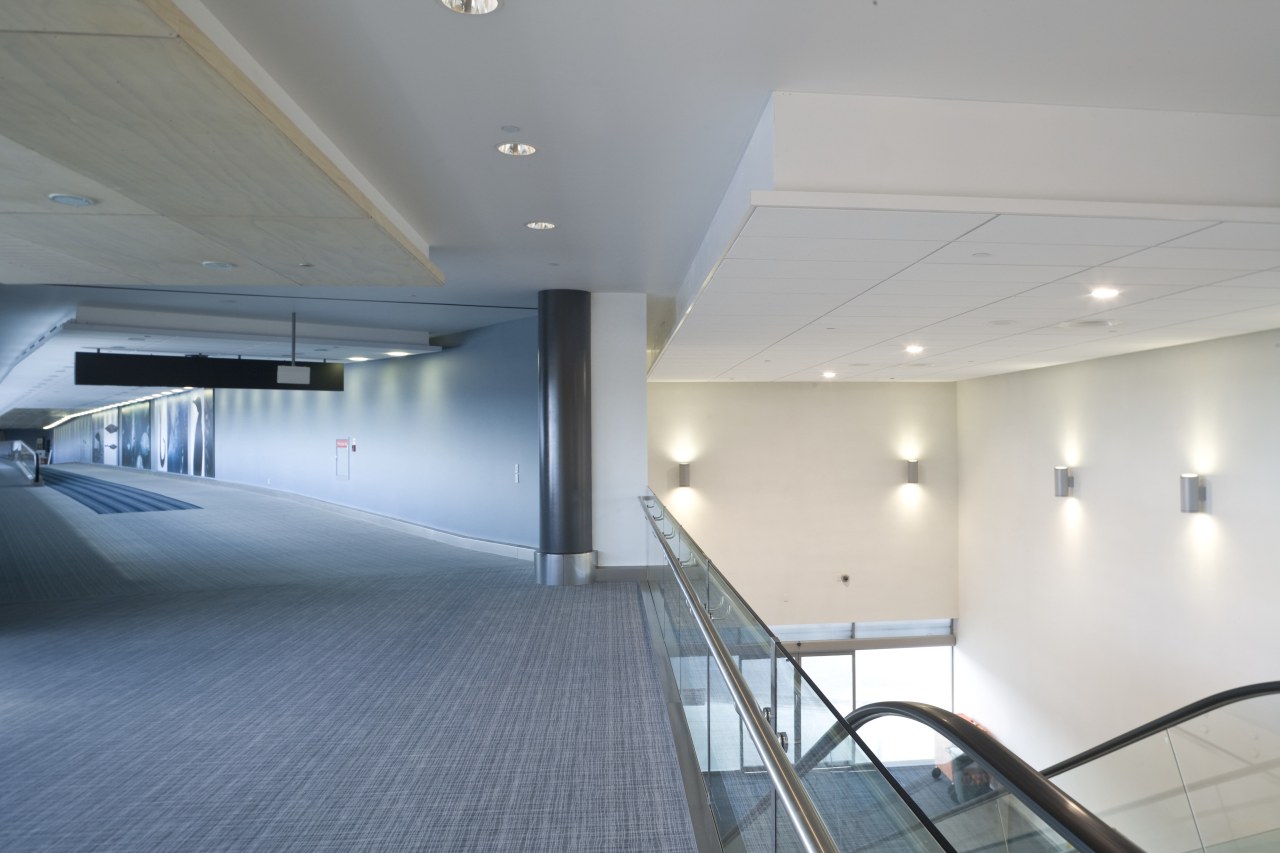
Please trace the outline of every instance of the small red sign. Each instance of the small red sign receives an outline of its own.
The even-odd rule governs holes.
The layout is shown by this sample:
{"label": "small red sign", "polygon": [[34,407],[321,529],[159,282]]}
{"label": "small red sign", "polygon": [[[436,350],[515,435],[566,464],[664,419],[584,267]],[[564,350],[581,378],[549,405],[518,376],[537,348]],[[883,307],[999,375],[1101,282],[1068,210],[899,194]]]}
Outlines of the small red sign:
{"label": "small red sign", "polygon": [[349,440],[344,438],[336,439],[336,447],[339,449],[344,449],[348,447]]}

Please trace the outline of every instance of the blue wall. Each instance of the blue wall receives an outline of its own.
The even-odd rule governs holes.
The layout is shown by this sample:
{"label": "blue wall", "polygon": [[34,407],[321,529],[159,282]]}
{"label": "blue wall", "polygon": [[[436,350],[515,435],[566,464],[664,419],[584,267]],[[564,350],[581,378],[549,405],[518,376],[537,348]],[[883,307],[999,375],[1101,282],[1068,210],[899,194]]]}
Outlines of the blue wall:
{"label": "blue wall", "polygon": [[[347,365],[345,392],[217,390],[217,479],[266,486],[362,509],[469,537],[532,547],[538,544],[539,445],[536,318],[485,327],[455,339],[455,345],[435,354]],[[335,475],[335,441],[347,437],[354,440],[349,480]],[[514,483],[514,466],[520,466],[520,483]]]}

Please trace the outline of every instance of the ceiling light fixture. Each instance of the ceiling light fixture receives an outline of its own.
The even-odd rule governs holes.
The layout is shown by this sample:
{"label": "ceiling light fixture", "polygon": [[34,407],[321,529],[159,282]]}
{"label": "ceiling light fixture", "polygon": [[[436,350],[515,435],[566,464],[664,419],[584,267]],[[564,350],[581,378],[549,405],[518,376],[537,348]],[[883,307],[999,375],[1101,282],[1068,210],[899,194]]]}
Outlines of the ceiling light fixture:
{"label": "ceiling light fixture", "polygon": [[365,362],[371,359],[367,357],[361,356],[352,356],[347,360],[354,362]]}
{"label": "ceiling light fixture", "polygon": [[826,379],[832,379],[836,377],[836,373],[833,371],[824,371],[821,376]]}
{"label": "ceiling light fixture", "polygon": [[219,270],[232,269],[238,267],[235,263],[227,261],[210,261],[206,260],[201,262],[201,266],[207,269],[215,269]]}
{"label": "ceiling light fixture", "polygon": [[1103,300],[1113,299],[1119,295],[1120,291],[1114,288],[1106,287],[1098,287],[1090,291],[1090,296],[1096,299]]}
{"label": "ceiling light fixture", "polygon": [[386,355],[392,357],[403,357],[411,355],[411,353],[406,351],[389,351],[384,353]]}
{"label": "ceiling light fixture", "polygon": [[905,352],[909,354],[915,355],[923,353],[925,348],[921,345],[915,344],[910,344],[905,347]]}
{"label": "ceiling light fixture", "polygon": [[59,204],[74,207],[89,207],[97,204],[96,200],[88,197],[74,194],[58,193],[51,193],[47,195],[49,201]]}
{"label": "ceiling light fixture", "polygon": [[485,15],[497,10],[501,5],[502,0],[441,0],[442,4],[452,11],[469,15]]}
{"label": "ceiling light fixture", "polygon": [[536,147],[527,143],[513,142],[507,142],[496,146],[497,151],[505,155],[520,157],[529,156],[537,152]]}
{"label": "ceiling light fixture", "polygon": [[526,223],[526,227],[532,230],[539,231],[545,231],[554,229],[556,227],[555,223],[548,221],[531,221]]}

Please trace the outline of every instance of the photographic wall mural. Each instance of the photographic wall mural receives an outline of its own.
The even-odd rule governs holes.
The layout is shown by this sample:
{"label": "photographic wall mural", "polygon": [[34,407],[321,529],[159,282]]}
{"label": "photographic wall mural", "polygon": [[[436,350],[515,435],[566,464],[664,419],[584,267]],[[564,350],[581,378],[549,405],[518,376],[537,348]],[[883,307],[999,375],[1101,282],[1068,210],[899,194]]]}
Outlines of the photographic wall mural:
{"label": "photographic wall mural", "polygon": [[88,462],[214,478],[214,393],[212,389],[195,389],[79,417],[57,427],[53,430],[54,462]]}
{"label": "photographic wall mural", "polygon": [[152,427],[153,469],[196,476],[214,477],[213,404],[213,393],[211,389],[198,389],[165,397],[152,401]]}
{"label": "photographic wall mural", "polygon": [[126,406],[120,408],[120,426],[121,448],[120,464],[124,467],[147,469],[151,469],[151,400]]}

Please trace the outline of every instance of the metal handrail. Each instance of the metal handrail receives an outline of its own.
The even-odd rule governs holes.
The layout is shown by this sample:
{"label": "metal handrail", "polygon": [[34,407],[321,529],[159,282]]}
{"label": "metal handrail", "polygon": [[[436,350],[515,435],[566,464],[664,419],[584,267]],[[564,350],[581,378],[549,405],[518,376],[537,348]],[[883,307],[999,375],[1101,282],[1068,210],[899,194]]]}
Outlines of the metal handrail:
{"label": "metal handrail", "polygon": [[11,457],[17,467],[21,470],[28,480],[35,482],[39,479],[39,458],[36,452],[21,440],[13,440],[11,447]]}
{"label": "metal handrail", "polygon": [[933,729],[965,751],[1002,783],[1008,795],[1012,795],[1076,847],[1101,853],[1141,853],[1142,849],[1068,795],[987,732],[959,715],[927,704],[911,702],[880,702],[862,706],[831,727],[796,764],[796,772],[803,773],[815,766],[855,729],[876,718],[890,716],[912,719]]}
{"label": "metal handrail", "polygon": [[646,509],[645,515],[655,533],[697,626],[707,644],[715,663],[726,683],[735,706],[753,743],[757,748],[779,798],[807,853],[838,853],[838,847],[765,718],[754,702],[743,677],[732,661],[732,657],[701,606],[681,563],[654,519]]}
{"label": "metal handrail", "polygon": [[1169,713],[1045,769],[1041,772],[1048,777],[1063,773],[1119,750],[1159,732],[1175,727],[1215,709],[1249,699],[1270,695],[1280,694],[1280,681],[1270,681],[1244,686],[1217,693]]}

